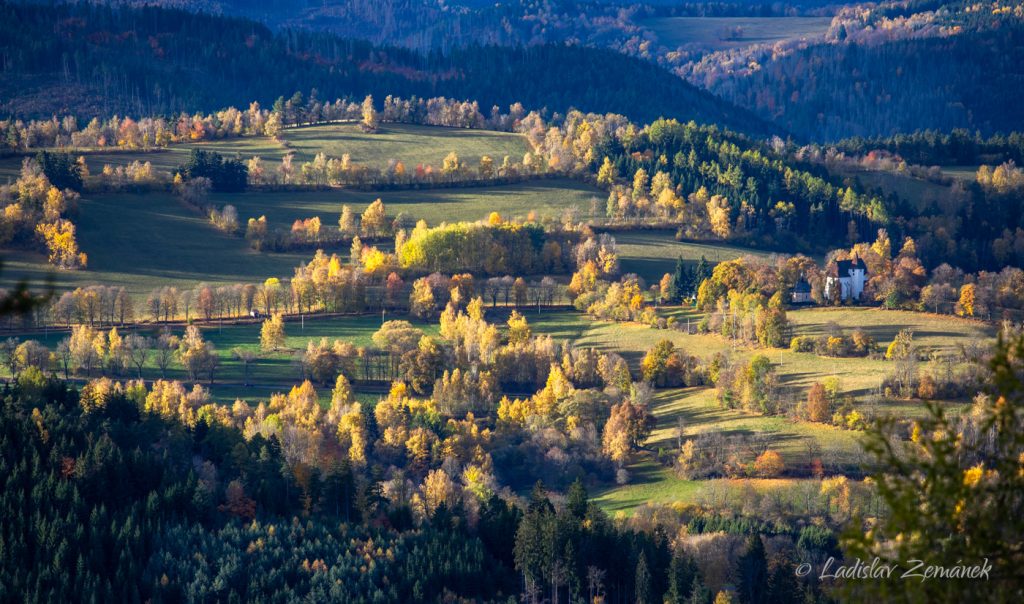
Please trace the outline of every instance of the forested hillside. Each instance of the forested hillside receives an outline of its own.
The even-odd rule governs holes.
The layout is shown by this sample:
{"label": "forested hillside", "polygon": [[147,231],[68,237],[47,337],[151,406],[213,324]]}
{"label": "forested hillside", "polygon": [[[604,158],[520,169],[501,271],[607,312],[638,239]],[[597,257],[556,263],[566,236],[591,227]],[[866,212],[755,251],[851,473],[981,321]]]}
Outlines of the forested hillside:
{"label": "forested hillside", "polygon": [[851,136],[882,136],[927,129],[946,131],[961,127],[989,134],[1022,129],[1024,112],[1016,101],[1024,80],[1024,7],[1019,2],[982,5],[965,2],[910,2],[846,8],[835,17],[826,38],[817,44],[763,46],[713,54],[675,70],[687,79],[773,121],[797,135],[814,140],[831,140]]}
{"label": "forested hillside", "polygon": [[[391,48],[382,65],[378,56],[362,61],[371,64],[375,79],[359,83],[372,88],[384,74],[404,74],[418,83],[405,82],[398,94],[461,96],[504,105],[507,98],[562,111],[566,103],[597,112],[614,111],[647,121],[660,116],[690,118],[678,109],[690,106],[692,115],[707,123],[728,114],[737,125],[749,125],[730,108],[721,110],[664,79],[665,72],[648,67],[654,64],[773,123],[797,138],[819,142],[853,136],[887,136],[927,129],[966,128],[988,134],[1022,129],[1024,115],[1014,100],[1023,83],[1021,45],[1024,29],[1024,7],[1019,1],[991,3],[921,1],[823,6],[817,2],[759,5],[747,2],[703,3],[550,1],[470,2],[436,3],[420,0],[243,3],[229,0],[167,0],[158,5],[255,19],[278,31],[326,32],[375,44],[438,54],[419,62]],[[333,64],[335,52],[305,38],[287,42],[286,55],[314,56]],[[536,83],[537,90],[512,91],[475,81],[479,76],[515,78],[518,84]],[[586,49],[565,55],[565,48],[523,54],[511,48],[543,48],[547,44],[572,44]],[[507,50],[476,52],[477,45],[495,45]],[[111,5],[148,5],[154,2],[106,2]],[[818,17],[819,26],[805,29],[807,18]],[[553,100],[545,91],[553,87],[563,93]],[[366,59],[368,50],[350,54]]]}
{"label": "forested hillside", "polygon": [[829,140],[847,136],[888,135],[931,128],[947,131],[954,128],[976,129],[988,134],[1019,129],[1024,125],[1024,109],[1019,102],[1019,93],[1024,87],[1024,24],[1019,23],[996,30],[967,32],[956,36],[904,40],[878,45],[816,45],[768,63],[750,77],[721,80],[711,86],[711,90],[740,105],[756,110],[759,114],[804,137]]}
{"label": "forested hillside", "polygon": [[652,64],[609,51],[562,45],[547,45],[524,48],[475,47],[426,56],[325,34],[287,30],[277,33],[251,21],[154,8],[118,9],[82,4],[42,7],[0,3],[0,48],[4,48],[0,112],[22,116],[45,116],[57,112],[89,116],[118,113],[153,114],[207,110],[254,100],[267,104],[296,90],[316,89],[322,98],[377,96],[442,96],[477,99],[483,108],[520,102],[527,106],[564,112],[572,106],[587,111],[618,112],[643,121],[663,116],[724,125],[761,134],[769,128],[745,111],[735,109]]}

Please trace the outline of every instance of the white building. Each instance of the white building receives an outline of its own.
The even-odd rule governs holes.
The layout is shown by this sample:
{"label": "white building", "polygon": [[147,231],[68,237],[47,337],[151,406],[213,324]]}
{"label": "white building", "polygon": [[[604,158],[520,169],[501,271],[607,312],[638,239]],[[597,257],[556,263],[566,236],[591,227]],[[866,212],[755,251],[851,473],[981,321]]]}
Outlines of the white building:
{"label": "white building", "polygon": [[813,302],[812,297],[812,289],[809,283],[801,277],[796,283],[791,294],[791,299],[793,304],[808,304]]}
{"label": "white building", "polygon": [[834,288],[839,287],[839,298],[844,301],[848,300],[859,301],[864,289],[867,278],[867,272],[866,265],[857,257],[855,256],[849,260],[836,261],[829,271],[825,283],[825,300],[832,300],[834,295]]}

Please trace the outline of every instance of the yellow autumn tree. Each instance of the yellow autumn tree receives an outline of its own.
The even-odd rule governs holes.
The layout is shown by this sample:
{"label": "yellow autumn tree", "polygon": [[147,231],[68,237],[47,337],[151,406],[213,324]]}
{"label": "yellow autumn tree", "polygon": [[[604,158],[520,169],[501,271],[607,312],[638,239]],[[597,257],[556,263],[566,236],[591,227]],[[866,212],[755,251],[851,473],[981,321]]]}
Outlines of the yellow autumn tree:
{"label": "yellow autumn tree", "polygon": [[976,295],[976,286],[973,284],[966,284],[961,288],[958,306],[958,315],[966,317],[973,317],[975,313]]}
{"label": "yellow autumn tree", "polygon": [[513,310],[507,322],[508,328],[508,339],[510,345],[524,344],[528,341],[531,335],[531,331],[526,318],[517,311]]}
{"label": "yellow autumn tree", "polygon": [[261,328],[260,342],[261,348],[265,351],[271,351],[283,348],[285,343],[285,334],[282,314],[276,313],[266,320],[265,320]]}
{"label": "yellow autumn tree", "polygon": [[598,172],[597,183],[601,186],[611,186],[614,182],[617,176],[615,167],[612,163],[609,157],[606,156]]}
{"label": "yellow autumn tree", "polygon": [[87,263],[87,256],[79,251],[74,224],[67,220],[59,219],[54,222],[45,222],[37,225],[36,232],[42,237],[49,252],[48,262],[62,269],[71,269],[84,268]]}
{"label": "yellow autumn tree", "polygon": [[375,237],[379,236],[384,232],[386,225],[386,210],[382,200],[378,198],[368,206],[361,216],[361,229],[364,236],[370,236]]}
{"label": "yellow autumn tree", "polygon": [[707,211],[712,232],[720,238],[725,239],[731,235],[731,209],[728,204],[728,200],[721,196],[715,195],[708,200],[707,205]]}

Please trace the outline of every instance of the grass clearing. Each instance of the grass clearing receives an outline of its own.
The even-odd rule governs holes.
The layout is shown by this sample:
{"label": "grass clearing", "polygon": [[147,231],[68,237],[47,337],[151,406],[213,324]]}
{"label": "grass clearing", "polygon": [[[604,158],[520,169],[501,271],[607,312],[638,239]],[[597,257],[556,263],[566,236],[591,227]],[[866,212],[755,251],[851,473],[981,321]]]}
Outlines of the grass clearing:
{"label": "grass clearing", "polygon": [[[313,252],[259,253],[250,250],[242,238],[229,236],[214,229],[208,221],[184,206],[170,193],[158,192],[143,194],[86,195],[79,201],[80,214],[75,220],[80,248],[89,255],[88,270],[54,272],[43,254],[16,250],[4,250],[4,270],[0,278],[0,286],[9,287],[24,277],[34,286],[42,286],[51,275],[60,290],[95,284],[124,286],[137,298],[162,285],[190,288],[200,282],[217,283],[257,282],[272,276],[290,278],[297,264],[308,261]],[[343,203],[360,212],[377,197],[383,198],[391,216],[404,212],[435,225],[442,221],[479,220],[496,210],[506,217],[524,217],[533,209],[541,216],[556,218],[572,207],[585,212],[597,190],[566,178],[492,187],[376,192],[337,191],[216,194],[212,198],[217,205],[231,204],[237,207],[241,221],[266,214],[273,228],[289,228],[294,219],[320,216],[325,228],[335,228]]]}
{"label": "grass clearing", "polygon": [[[296,169],[302,162],[311,161],[317,153],[339,158],[348,153],[354,163],[379,168],[385,167],[390,160],[402,161],[410,172],[418,164],[429,165],[439,170],[446,155],[453,151],[465,162],[476,168],[482,155],[489,155],[498,166],[506,154],[517,163],[530,148],[526,138],[519,134],[493,131],[404,124],[386,123],[374,134],[363,133],[355,122],[284,129],[281,134],[284,145],[267,136],[248,136],[203,142],[176,144],[163,149],[72,151],[73,156],[84,155],[90,172],[94,174],[101,172],[104,165],[123,166],[135,161],[151,162],[155,171],[170,172],[185,162],[193,148],[218,152],[229,158],[247,160],[256,155],[263,160],[267,169],[275,170],[285,154],[293,150]],[[0,157],[0,183],[18,178],[24,156]]]}
{"label": "grass clearing", "polygon": [[125,286],[134,295],[143,295],[160,286],[193,287],[200,282],[227,283],[262,281],[271,276],[290,277],[295,266],[311,254],[261,254],[251,251],[243,239],[218,232],[203,218],[187,209],[170,193],[153,193],[144,195],[128,194],[84,197],[80,202],[80,214],[76,221],[79,247],[89,255],[88,270],[53,272],[42,254],[5,250],[5,263],[1,283],[6,288],[23,277],[35,285],[43,284],[49,275],[54,275],[57,288],[64,289],[93,284]]}
{"label": "grass clearing", "polygon": [[[290,320],[285,323],[286,340],[284,349],[272,352],[260,352],[260,322],[219,326],[205,326],[201,328],[204,338],[214,346],[219,359],[215,382],[211,389],[218,400],[232,402],[237,398],[253,401],[266,400],[272,392],[286,392],[294,385],[302,382],[303,374],[298,360],[310,341],[318,342],[322,338],[347,341],[358,347],[372,347],[372,336],[380,327],[382,318],[378,315],[341,317],[308,318],[304,321]],[[152,355],[143,367],[142,378],[151,380],[163,377],[188,382],[187,375],[175,359],[164,377]],[[18,336],[19,340],[34,339],[53,349],[69,334],[64,330]],[[256,351],[260,357],[249,366],[249,386],[243,386],[245,379],[244,366],[232,355],[235,348]],[[119,329],[119,334],[138,333],[155,338],[161,329],[152,325],[138,329]],[[415,326],[430,335],[437,335],[438,325],[418,321],[411,321]],[[322,398],[329,397],[332,385],[318,385],[317,389]],[[137,371],[131,367],[121,379],[138,378]],[[185,330],[180,326],[174,326],[170,332],[180,336]],[[400,317],[387,315],[386,321]],[[206,380],[201,380],[202,385],[207,386]]]}
{"label": "grass clearing", "polygon": [[794,335],[823,335],[827,330],[829,324],[833,323],[848,331],[860,328],[882,345],[888,345],[902,328],[914,331],[914,341],[920,347],[928,351],[951,351],[962,345],[981,340],[994,340],[997,328],[981,321],[945,315],[908,311],[888,310],[864,307],[820,307],[788,312],[788,316],[794,327]]}
{"label": "grass clearing", "polygon": [[250,192],[239,194],[216,194],[211,197],[218,205],[231,204],[237,207],[241,221],[266,214],[272,228],[289,228],[294,220],[319,216],[325,228],[336,228],[343,204],[350,205],[355,213],[360,213],[376,199],[381,198],[390,217],[404,212],[415,220],[424,219],[431,225],[462,220],[471,221],[486,219],[490,212],[496,211],[506,218],[525,218],[530,211],[536,211],[539,217],[558,218],[573,207],[583,217],[590,212],[592,201],[601,195],[600,191],[586,184],[571,179],[545,179],[501,186],[383,191],[356,191],[343,189],[305,192]]}
{"label": "grass clearing", "polygon": [[859,182],[859,188],[869,191],[878,190],[885,195],[893,194],[900,198],[912,203],[919,209],[923,209],[935,204],[944,207],[952,201],[952,190],[949,186],[908,175],[898,174],[882,170],[873,170],[850,166],[838,165],[832,168],[837,175]]}
{"label": "grass clearing", "polygon": [[806,500],[813,501],[820,488],[820,481],[813,479],[791,478],[764,479],[750,478],[735,479],[721,478],[702,480],[688,480],[677,477],[671,470],[650,460],[644,460],[628,466],[631,476],[629,484],[608,487],[594,492],[592,499],[605,512],[612,515],[629,517],[640,507],[647,504],[658,505],[704,505],[715,507],[739,500],[750,491],[762,495],[770,494],[784,501],[799,506]]}
{"label": "grass clearing", "polygon": [[834,461],[851,462],[860,452],[859,433],[819,423],[791,420],[784,417],[749,414],[739,410],[720,407],[714,399],[714,395],[711,388],[660,389],[656,394],[652,404],[652,411],[658,421],[657,426],[647,441],[647,447],[654,449],[661,447],[671,449],[675,447],[677,428],[681,423],[686,436],[709,432],[714,432],[726,435],[760,434],[767,437],[771,447],[779,452],[787,462],[805,461],[808,444],[814,443],[823,451],[835,457]]}
{"label": "grass clearing", "polygon": [[[571,311],[545,311],[539,314],[531,311],[525,315],[536,333],[548,333],[557,339],[568,339],[580,346],[591,346],[622,355],[636,371],[644,354],[660,340],[667,339],[690,354],[707,359],[718,353],[726,353],[739,361],[759,354],[767,356],[774,365],[783,385],[807,389],[815,382],[833,376],[841,379],[843,390],[859,396],[870,393],[892,369],[891,363],[880,359],[820,357],[812,353],[798,353],[785,349],[756,349],[736,344],[716,334],[688,334],[674,330],[657,330],[639,324],[598,321]],[[978,341],[993,341],[996,328],[981,322],[933,314],[865,308],[811,308],[790,311],[787,315],[794,326],[794,335],[820,335],[827,332],[829,323],[834,322],[848,334],[859,327],[875,338],[881,348],[887,347],[901,328],[913,329],[915,344],[924,351],[952,351],[962,344]],[[920,405],[911,402],[894,408],[893,412],[921,411]]]}
{"label": "grass clearing", "polygon": [[[99,174],[107,163],[112,166],[123,166],[135,161],[151,163],[155,172],[171,172],[186,162],[193,148],[218,152],[229,158],[239,158],[247,160],[256,154],[275,167],[287,151],[284,147],[269,137],[241,137],[213,141],[172,145],[164,149],[142,150],[121,150],[117,149],[93,151],[71,151],[74,157],[81,155],[85,157],[90,173]],[[0,159],[0,182],[7,182],[8,178],[12,180],[18,177],[24,156],[11,156]]]}
{"label": "grass clearing", "polygon": [[477,166],[481,156],[488,155],[499,165],[506,154],[514,161],[521,161],[524,154],[530,150],[527,140],[519,134],[493,131],[391,123],[383,123],[376,133],[364,133],[356,123],[342,123],[285,129],[280,136],[295,153],[295,163],[311,161],[317,153],[323,152],[329,157],[340,157],[347,153],[355,164],[383,167],[391,160],[402,161],[407,170],[413,170],[417,164],[429,165],[439,170],[445,156],[453,151],[464,161],[468,161],[471,166]]}
{"label": "grass clearing", "polygon": [[712,264],[722,261],[732,260],[745,255],[770,256],[770,252],[730,245],[725,243],[694,243],[677,241],[672,230],[642,230],[644,231],[611,232],[616,241],[623,273],[635,273],[651,284],[657,283],[664,274],[673,272],[679,256],[695,265],[703,255]]}
{"label": "grass clearing", "polygon": [[817,37],[825,34],[831,23],[831,17],[666,17],[647,20],[642,24],[655,33],[660,43],[668,47],[698,47],[710,50],[721,50],[763,43],[770,43],[791,39]]}
{"label": "grass clearing", "polygon": [[961,166],[957,165],[952,165],[948,166],[940,166],[944,175],[964,181],[968,182],[972,182],[976,180],[978,170],[980,165]]}

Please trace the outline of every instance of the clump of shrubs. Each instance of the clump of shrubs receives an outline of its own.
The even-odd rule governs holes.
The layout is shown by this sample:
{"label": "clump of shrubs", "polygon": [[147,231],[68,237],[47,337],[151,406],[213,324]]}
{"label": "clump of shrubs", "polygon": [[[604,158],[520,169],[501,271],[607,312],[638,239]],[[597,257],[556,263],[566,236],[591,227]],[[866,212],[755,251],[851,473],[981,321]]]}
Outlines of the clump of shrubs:
{"label": "clump of shrubs", "polygon": [[831,335],[813,336],[798,336],[791,339],[790,348],[793,352],[813,353],[820,356],[843,358],[848,357],[866,357],[876,351],[877,345],[874,339],[862,330],[858,329],[848,336],[840,332]]}

